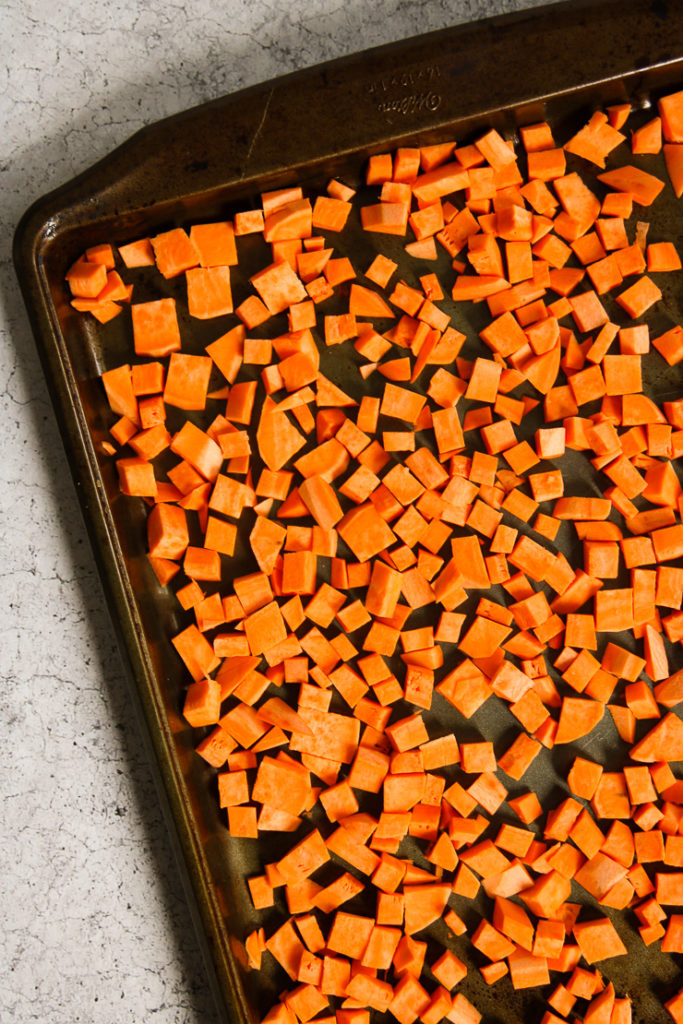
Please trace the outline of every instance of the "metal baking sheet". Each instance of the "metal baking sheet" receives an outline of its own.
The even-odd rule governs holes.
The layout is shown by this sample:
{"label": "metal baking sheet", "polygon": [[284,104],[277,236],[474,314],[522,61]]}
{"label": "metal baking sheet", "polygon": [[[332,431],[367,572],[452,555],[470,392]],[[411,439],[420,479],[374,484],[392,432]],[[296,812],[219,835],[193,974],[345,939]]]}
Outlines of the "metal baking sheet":
{"label": "metal baking sheet", "polygon": [[[113,617],[127,662],[165,809],[207,959],[208,976],[226,1021],[243,1024],[260,1019],[288,981],[278,967],[262,975],[244,971],[242,943],[247,932],[270,919],[253,911],[244,878],[262,871],[260,851],[254,841],[229,839],[217,804],[215,772],[192,752],[197,738],[180,714],[187,677],[167,638],[186,623],[171,590],[160,589],[145,557],[145,506],[120,496],[112,462],[99,448],[111,424],[98,375],[131,358],[130,325],[122,315],[103,328],[71,308],[63,274],[86,247],[106,240],[118,245],[174,226],[231,215],[256,204],[260,192],[292,184],[320,190],[332,175],[361,188],[367,156],[403,145],[424,145],[449,139],[468,142],[489,125],[514,139],[521,125],[549,119],[558,139],[565,141],[598,106],[629,101],[636,110],[633,124],[648,119],[657,96],[683,87],[683,10],[672,0],[611,0],[561,4],[424,36],[285,77],[205,105],[150,126],[78,178],[38,202],[26,213],[15,238],[15,263]],[[656,1024],[670,1019],[661,1005],[682,983],[675,959],[643,946],[632,924],[622,930],[630,955],[598,966],[634,1004],[634,1020]],[[538,1024],[545,1010],[537,991],[514,993],[506,980],[489,989],[474,969],[462,988],[491,1024]],[[409,284],[417,273],[406,261],[401,240],[374,242],[353,224],[340,238],[337,255],[348,255],[361,271],[369,264],[375,246],[395,258]],[[491,701],[473,722],[467,722],[439,697],[433,713],[463,737],[504,738],[506,727]],[[653,232],[681,247],[681,209],[669,188],[658,203]],[[473,355],[484,313],[445,304],[455,326],[469,335],[463,356]],[[256,246],[245,240],[234,285],[236,303],[247,295],[247,275],[265,261]],[[356,373],[353,355],[334,349],[323,353],[323,369],[344,387]],[[558,794],[572,753],[569,749],[552,757],[557,776],[531,771],[523,781]],[[681,288],[667,278],[658,316],[663,329],[683,319]],[[135,301],[180,293],[180,284],[139,273]],[[681,394],[680,375],[659,364],[646,386],[661,399]],[[200,351],[220,333],[214,325],[188,321],[189,351]],[[605,723],[582,748],[609,763],[613,734]],[[275,860],[292,840],[272,835],[265,860]],[[231,565],[235,577],[253,566],[244,553]],[[464,940],[452,944],[462,958],[472,963]],[[445,929],[435,930],[434,951],[447,939]],[[666,174],[658,157],[654,173]],[[449,267],[444,256],[435,269]]]}

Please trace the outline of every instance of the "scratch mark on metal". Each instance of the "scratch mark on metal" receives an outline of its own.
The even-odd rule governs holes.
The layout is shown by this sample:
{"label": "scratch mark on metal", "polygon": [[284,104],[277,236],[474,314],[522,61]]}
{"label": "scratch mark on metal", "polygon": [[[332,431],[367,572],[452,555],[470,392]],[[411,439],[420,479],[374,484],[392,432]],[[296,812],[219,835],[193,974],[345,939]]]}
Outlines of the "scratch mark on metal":
{"label": "scratch mark on metal", "polygon": [[271,89],[268,94],[266,99],[261,117],[259,122],[252,137],[246,159],[247,162],[250,159],[255,146],[259,138],[263,128],[271,101],[275,91]]}

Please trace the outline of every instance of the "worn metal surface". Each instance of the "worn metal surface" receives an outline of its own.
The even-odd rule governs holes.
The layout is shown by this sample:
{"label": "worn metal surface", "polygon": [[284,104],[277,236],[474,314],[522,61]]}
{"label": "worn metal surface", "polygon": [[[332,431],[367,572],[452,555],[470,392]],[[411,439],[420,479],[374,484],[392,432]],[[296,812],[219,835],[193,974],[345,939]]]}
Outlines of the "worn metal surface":
{"label": "worn metal surface", "polygon": [[[39,202],[27,213],[15,237],[16,265],[94,547],[160,779],[160,790],[206,949],[209,973],[228,1022],[257,1020],[286,983],[282,972],[246,975],[241,966],[240,942],[255,925],[270,922],[253,912],[243,877],[262,871],[261,861],[277,860],[292,838],[274,835],[262,855],[251,841],[231,841],[218,814],[214,773],[192,752],[196,739],[179,714],[187,677],[167,638],[186,623],[173,594],[159,587],[145,557],[144,504],[120,497],[112,462],[99,453],[98,442],[106,437],[110,421],[98,377],[103,370],[131,359],[130,325],[125,314],[102,329],[91,319],[70,308],[63,273],[86,246],[106,240],[119,244],[169,227],[253,207],[260,191],[292,183],[322,188],[332,174],[361,187],[366,156],[403,144],[419,145],[451,138],[466,142],[489,124],[513,138],[518,127],[547,117],[562,142],[600,105],[628,101],[640,110],[629,125],[649,119],[656,96],[683,87],[683,11],[676,2],[569,3],[467,26],[398,44],[291,76],[183,113],[144,130],[85,174]],[[630,955],[599,966],[621,993],[634,997],[634,1020],[655,1024],[670,1019],[660,1004],[681,984],[676,960],[644,947],[635,931],[618,923]],[[506,981],[489,989],[475,969],[463,988],[491,1024],[537,1024],[544,1011],[538,993],[513,993]],[[377,248],[396,259],[409,284],[426,265],[406,263],[401,239],[375,241],[361,231],[356,212],[336,248],[363,271]],[[493,700],[469,723],[438,697],[430,714],[465,739],[481,735],[504,743],[512,723]],[[561,792],[575,749],[561,748],[523,779],[540,793]],[[669,188],[658,201],[649,237],[682,245],[680,207]],[[248,275],[264,263],[265,244],[245,237],[232,283],[236,304],[248,295]],[[608,716],[581,749],[615,767],[624,759]],[[358,387],[353,351],[323,351],[323,369],[344,387]],[[667,277],[653,325],[664,328],[683,319],[681,287]],[[182,298],[182,284],[131,271],[137,302],[167,294]],[[484,314],[474,307],[458,308],[446,301],[443,306],[469,338],[462,355],[472,356]],[[680,375],[658,361],[645,386],[659,400],[681,394]],[[199,352],[221,332],[216,326],[187,319],[180,324],[187,350]],[[568,524],[558,539],[568,554],[579,555]],[[231,564],[235,576],[252,569],[246,551]],[[435,929],[429,945],[450,942],[444,927]],[[574,473],[584,478],[586,461],[576,456]],[[587,176],[598,173],[580,161],[569,162]],[[443,256],[435,269],[447,279],[449,260]],[[454,942],[458,955],[468,960],[467,943]],[[654,172],[664,175],[663,161],[655,157]]]}

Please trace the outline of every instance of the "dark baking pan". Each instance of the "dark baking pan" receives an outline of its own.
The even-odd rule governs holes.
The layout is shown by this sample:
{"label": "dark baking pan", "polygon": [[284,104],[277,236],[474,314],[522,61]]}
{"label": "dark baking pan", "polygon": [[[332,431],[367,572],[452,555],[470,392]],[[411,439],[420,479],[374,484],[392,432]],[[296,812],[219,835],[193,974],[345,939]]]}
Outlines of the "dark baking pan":
{"label": "dark baking pan", "polygon": [[[423,145],[451,138],[467,141],[490,125],[513,139],[519,126],[547,118],[563,141],[599,106],[630,101],[645,121],[657,96],[683,87],[683,8],[674,0],[608,0],[555,5],[420,37],[304,71],[185,112],[144,129],[94,167],[32,206],[15,235],[16,267],[94,549],[159,777],[159,790],[207,956],[208,973],[226,1021],[248,1023],[260,1018],[286,983],[278,968],[262,976],[244,971],[243,938],[264,920],[252,911],[244,877],[262,871],[253,841],[230,841],[218,812],[214,773],[193,753],[194,737],[179,713],[187,678],[167,639],[183,625],[173,594],[158,587],[145,558],[144,505],[120,498],[112,465],[99,448],[110,426],[98,374],[129,359],[130,337],[121,317],[103,329],[71,308],[63,274],[86,247],[105,240],[119,244],[181,224],[227,215],[257,203],[259,192],[294,183],[323,186],[332,174],[359,185],[367,156],[402,144]],[[674,959],[650,952],[630,931],[625,937],[631,954],[604,965],[604,973],[634,999],[634,1020],[655,1024],[670,1019],[661,1004],[679,985]],[[536,993],[514,993],[506,981],[489,990],[473,969],[464,989],[489,1022],[538,1024],[544,1012]],[[661,237],[681,242],[681,215],[673,197],[662,204]],[[682,319],[680,289],[664,286],[663,326]],[[660,397],[681,391],[673,373],[649,382]],[[359,230],[349,233],[349,254],[370,251]],[[459,313],[461,329],[478,329],[474,314]],[[216,335],[193,330],[197,351]],[[493,714],[482,725],[494,738],[501,734]],[[544,791],[549,781],[537,775],[524,779]],[[600,756],[609,760],[609,734],[603,733]],[[265,859],[276,860],[279,846],[275,836]],[[149,297],[142,277],[137,300]],[[341,360],[335,372],[343,383],[346,368]],[[396,259],[404,261],[402,246],[396,245]],[[238,557],[234,574],[245,571]]]}

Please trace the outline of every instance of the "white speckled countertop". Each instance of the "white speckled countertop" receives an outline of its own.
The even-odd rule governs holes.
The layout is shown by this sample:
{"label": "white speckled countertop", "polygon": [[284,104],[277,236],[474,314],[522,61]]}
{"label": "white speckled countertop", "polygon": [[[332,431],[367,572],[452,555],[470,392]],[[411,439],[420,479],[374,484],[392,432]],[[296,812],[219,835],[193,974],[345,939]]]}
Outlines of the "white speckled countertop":
{"label": "white speckled countertop", "polygon": [[3,57],[0,61],[0,274],[0,599],[4,610],[0,636],[0,1020],[5,1024],[128,1024],[214,1024],[218,1019],[207,989],[203,967],[129,699],[113,633],[11,263],[11,239],[18,220],[30,203],[99,159],[143,125],[224,93],[353,51],[492,14],[536,6],[536,0],[290,0],[287,4],[256,0],[161,2],[11,0],[0,6]]}

